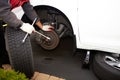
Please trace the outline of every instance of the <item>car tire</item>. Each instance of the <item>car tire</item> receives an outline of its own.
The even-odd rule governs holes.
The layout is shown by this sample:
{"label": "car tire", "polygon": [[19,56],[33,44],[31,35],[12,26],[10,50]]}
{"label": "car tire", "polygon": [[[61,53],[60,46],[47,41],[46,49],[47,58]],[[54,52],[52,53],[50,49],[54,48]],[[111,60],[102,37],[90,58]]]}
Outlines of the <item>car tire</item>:
{"label": "car tire", "polygon": [[120,70],[113,67],[107,64],[104,59],[106,55],[107,56],[113,56],[109,53],[110,54],[106,53],[100,52],[96,54],[93,61],[93,71],[96,75],[96,76],[100,78],[100,80],[120,80]]}
{"label": "car tire", "polygon": [[15,69],[15,70],[20,72],[25,73],[25,75],[29,78],[31,78],[34,72],[33,62],[33,58],[32,49],[29,36],[27,37],[24,43],[22,43],[23,38],[25,37],[26,33],[21,30],[16,30],[12,28],[7,27],[5,31],[5,37],[6,45],[6,49],[7,49],[10,61],[10,63],[13,69]]}

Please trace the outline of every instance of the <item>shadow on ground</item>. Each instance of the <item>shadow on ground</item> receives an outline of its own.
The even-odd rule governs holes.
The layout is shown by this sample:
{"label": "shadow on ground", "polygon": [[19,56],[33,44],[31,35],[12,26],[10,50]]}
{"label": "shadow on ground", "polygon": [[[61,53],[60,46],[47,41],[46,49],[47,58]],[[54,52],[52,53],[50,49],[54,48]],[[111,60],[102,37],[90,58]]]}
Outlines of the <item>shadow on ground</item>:
{"label": "shadow on ground", "polygon": [[81,55],[80,53],[75,55],[74,57],[73,55],[73,50],[72,52],[73,48],[72,50],[73,44],[73,40],[70,38],[61,39],[61,41],[59,45],[56,49],[51,51],[47,51],[43,49],[37,44],[36,43],[34,39],[34,37],[31,37],[32,46],[33,50],[34,58],[34,62],[35,70],[40,72],[43,73],[59,77],[64,78],[67,80],[98,80],[91,70],[92,69],[85,69],[81,68]]}

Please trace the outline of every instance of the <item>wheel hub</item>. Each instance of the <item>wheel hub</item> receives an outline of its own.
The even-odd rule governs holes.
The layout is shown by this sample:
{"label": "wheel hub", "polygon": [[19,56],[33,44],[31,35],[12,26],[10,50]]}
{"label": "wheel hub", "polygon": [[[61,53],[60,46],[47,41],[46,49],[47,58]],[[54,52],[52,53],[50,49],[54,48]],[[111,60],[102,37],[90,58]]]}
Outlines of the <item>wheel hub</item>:
{"label": "wheel hub", "polygon": [[105,56],[104,61],[109,65],[119,70],[120,70],[120,61],[115,58],[111,56]]}
{"label": "wheel hub", "polygon": [[43,49],[48,50],[52,50],[56,48],[58,46],[59,42],[59,38],[55,31],[46,32],[38,31],[41,33],[50,38],[51,39],[48,39],[40,35],[36,34],[36,40],[37,42]]}

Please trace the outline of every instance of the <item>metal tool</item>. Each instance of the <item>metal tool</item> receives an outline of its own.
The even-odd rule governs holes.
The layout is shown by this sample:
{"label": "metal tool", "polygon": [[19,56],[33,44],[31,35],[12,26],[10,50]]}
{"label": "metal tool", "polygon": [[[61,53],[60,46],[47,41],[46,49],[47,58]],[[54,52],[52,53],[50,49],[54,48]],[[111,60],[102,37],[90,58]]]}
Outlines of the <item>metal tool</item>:
{"label": "metal tool", "polygon": [[34,32],[48,39],[49,41],[50,39],[50,37],[48,37],[41,33],[37,31]]}
{"label": "metal tool", "polygon": [[[35,30],[34,32],[48,39],[49,41],[50,39],[50,38],[39,32]],[[22,43],[24,43],[26,39],[29,34],[30,33],[26,33],[25,37],[23,38]],[[37,19],[36,17],[32,24],[32,26],[33,26]]]}
{"label": "metal tool", "polygon": [[[23,38],[22,43],[24,43],[26,39],[29,34],[30,33],[26,33],[25,37]],[[37,19],[38,18],[35,18],[32,24],[32,26],[33,26]]]}

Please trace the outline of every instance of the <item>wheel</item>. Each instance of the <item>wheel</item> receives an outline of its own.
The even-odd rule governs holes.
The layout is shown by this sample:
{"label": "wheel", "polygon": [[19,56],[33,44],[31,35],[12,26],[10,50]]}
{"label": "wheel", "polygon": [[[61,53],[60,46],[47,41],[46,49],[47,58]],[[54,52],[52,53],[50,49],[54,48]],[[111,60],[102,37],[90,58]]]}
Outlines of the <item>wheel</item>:
{"label": "wheel", "polygon": [[22,41],[26,34],[26,33],[21,30],[16,30],[12,28],[7,27],[5,33],[6,46],[10,60],[10,63],[14,70],[15,69],[17,71],[21,72],[26,74],[27,77],[31,78],[34,72],[33,62],[33,58],[32,49],[30,41],[29,36],[27,38],[25,42],[23,44]]}
{"label": "wheel", "polygon": [[35,39],[36,41],[43,49],[48,50],[52,50],[56,48],[58,46],[59,42],[59,38],[55,31],[46,32],[40,31],[38,31],[51,39],[49,40],[42,36],[38,34],[36,34],[36,38]]}
{"label": "wheel", "polygon": [[95,56],[93,63],[93,70],[96,75],[102,80],[120,80],[120,60],[119,62],[118,58],[115,57],[111,55],[113,54],[108,53],[110,54],[106,53],[97,53]]}

